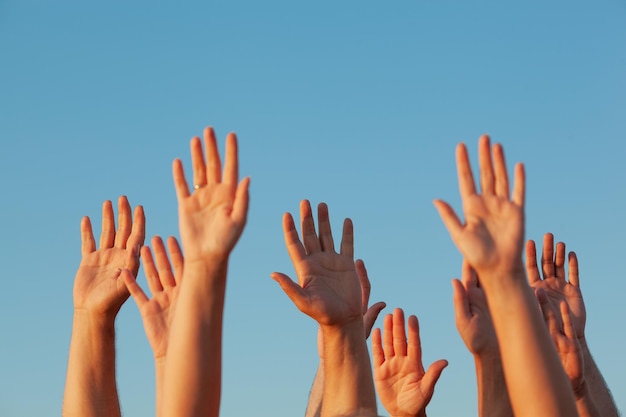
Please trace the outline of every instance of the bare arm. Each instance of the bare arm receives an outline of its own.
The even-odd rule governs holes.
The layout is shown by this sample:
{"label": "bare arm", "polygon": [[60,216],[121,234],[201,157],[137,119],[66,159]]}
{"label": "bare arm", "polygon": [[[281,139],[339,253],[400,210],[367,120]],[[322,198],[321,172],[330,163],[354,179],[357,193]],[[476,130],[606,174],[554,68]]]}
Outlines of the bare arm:
{"label": "bare arm", "polygon": [[152,240],[152,246],[154,250],[154,257],[149,247],[144,246],[141,251],[141,255],[148,284],[152,297],[150,299],[129,272],[124,270],[123,278],[128,290],[138,307],[143,321],[145,332],[153,352],[155,362],[156,382],[156,417],[163,417],[164,377],[169,331],[174,314],[179,285],[181,283],[184,259],[176,239],[171,236],[168,240],[168,250],[171,257],[171,264],[162,239],[156,235]]}
{"label": "bare arm", "polygon": [[474,358],[477,381],[479,416],[502,417],[509,417],[513,416],[506,385],[498,342],[490,315],[484,290],[478,285],[478,277],[468,263],[464,261],[462,271],[461,281],[453,280],[455,319],[457,329],[466,346]]}
{"label": "bare arm", "polygon": [[173,170],[174,181],[178,199],[180,232],[185,258],[182,280],[177,298],[177,308],[170,327],[165,366],[165,388],[163,404],[164,416],[218,416],[221,391],[222,329],[224,300],[229,256],[244,228],[247,216],[249,178],[239,181],[237,142],[235,134],[229,134],[227,139],[225,163],[223,172],[214,134],[212,128],[207,128],[204,134],[207,157],[205,161],[200,138],[193,138],[191,144],[194,184],[194,191],[190,194],[184,174],[182,164],[179,160],[174,161]]}
{"label": "bare arm", "polygon": [[[619,417],[618,411],[608,388],[598,368],[589,351],[585,336],[586,316],[586,310],[580,286],[580,281],[578,259],[575,252],[569,252],[566,259],[566,245],[562,242],[554,243],[554,236],[547,232],[544,236],[541,260],[541,273],[537,261],[536,246],[534,240],[529,240],[526,245],[526,266],[529,283],[533,288],[544,290],[548,298],[557,305],[562,301],[566,301],[571,314],[573,327],[583,353],[584,373],[586,392],[590,399],[585,403],[594,402],[601,415],[611,417]],[[568,269],[566,274],[566,265]]]}
{"label": "bare arm", "polygon": [[376,400],[362,316],[361,290],[353,256],[353,227],[349,218],[344,221],[343,233],[339,252],[335,251],[326,204],[320,204],[318,208],[319,234],[316,232],[309,202],[305,200],[301,204],[302,242],[298,236],[292,216],[288,213],[283,216],[283,228],[286,246],[299,278],[297,283],[284,274],[275,272],[272,277],[300,310],[318,322],[322,333],[323,346],[324,392],[321,416],[376,415]]}
{"label": "bare arm", "polygon": [[138,247],[143,244],[145,229],[144,215],[141,207],[136,208],[133,222],[131,218],[131,210],[126,197],[120,197],[118,202],[119,224],[116,232],[112,203],[108,201],[103,204],[103,223],[100,246],[97,250],[89,218],[85,217],[81,223],[82,259],[74,283],[74,315],[63,404],[63,417],[110,417],[121,416],[115,377],[115,337],[114,322],[119,309],[129,296],[120,277],[121,271],[128,268],[135,275],[138,269]]}
{"label": "bare arm", "polygon": [[[366,339],[368,338],[379,314],[386,305],[384,302],[377,302],[368,308],[371,289],[371,284],[363,261],[358,259],[355,263],[356,271],[360,281],[362,298],[363,321]],[[308,401],[305,417],[320,417],[323,400],[324,382],[324,367],[323,360],[324,356],[323,347],[323,338],[321,328],[318,332],[318,348],[320,359],[320,365],[316,373]]]}
{"label": "bare arm", "polygon": [[576,415],[575,402],[569,384],[535,301],[534,295],[527,283],[522,262],[522,251],[524,235],[524,173],[522,164],[516,165],[513,192],[511,198],[502,148],[498,144],[493,147],[493,160],[488,137],[484,136],[479,140],[479,157],[481,193],[477,192],[466,149],[462,143],[457,149],[457,165],[465,222],[461,221],[449,205],[438,199],[435,204],[453,240],[467,261],[477,273],[486,295],[501,353],[505,378],[513,411],[516,416],[569,416]]}

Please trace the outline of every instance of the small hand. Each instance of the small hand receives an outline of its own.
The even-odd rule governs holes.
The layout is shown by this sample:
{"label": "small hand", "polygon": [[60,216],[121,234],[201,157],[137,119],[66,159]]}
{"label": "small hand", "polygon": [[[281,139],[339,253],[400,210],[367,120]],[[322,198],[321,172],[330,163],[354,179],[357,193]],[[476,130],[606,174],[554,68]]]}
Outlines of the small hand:
{"label": "small hand", "polygon": [[557,302],[561,312],[557,313],[556,306],[551,302],[547,293],[540,287],[536,292],[547,327],[552,338],[564,369],[572,385],[573,390],[576,396],[581,392],[584,384],[584,362],[582,349],[576,335],[570,310],[566,301],[562,300]]}
{"label": "small hand", "polygon": [[145,220],[143,210],[141,206],[135,208],[133,220],[131,222],[131,209],[126,197],[122,196],[118,201],[119,224],[116,232],[114,215],[111,202],[107,201],[103,203],[102,231],[100,239],[100,248],[97,250],[89,217],[84,217],[81,222],[82,258],[74,283],[74,310],[86,311],[113,320],[129,295],[123,282],[120,278],[121,270],[127,269],[136,276],[139,265],[139,249],[144,242],[145,232]]}
{"label": "small hand", "polygon": [[440,200],[435,201],[436,207],[453,240],[465,258],[483,280],[488,278],[486,271],[501,276],[522,271],[521,258],[524,230],[524,173],[522,164],[516,165],[512,200],[509,196],[509,184],[502,146],[496,143],[493,148],[493,162],[488,137],[484,136],[479,139],[479,158],[481,189],[481,194],[477,193],[465,145],[461,143],[457,148],[457,165],[459,184],[465,218],[464,225],[452,208],[446,203]]}
{"label": "small hand", "polygon": [[550,232],[544,235],[542,258],[541,257],[543,280],[540,275],[536,259],[536,247],[534,241],[528,240],[526,247],[526,268],[530,286],[536,289],[540,288],[544,290],[549,298],[558,306],[562,300],[566,301],[573,316],[573,322],[576,334],[579,339],[583,338],[586,320],[586,311],[579,283],[579,273],[577,257],[573,251],[568,253],[569,280],[565,279],[565,259],[566,247],[563,242],[558,242],[554,251],[554,237]]}
{"label": "small hand", "polygon": [[288,213],[283,216],[283,229],[287,249],[295,268],[298,279],[297,284],[285,274],[275,272],[271,274],[299,310],[308,315],[322,325],[340,325],[362,319],[362,297],[359,279],[353,258],[353,227],[349,218],[344,221],[343,233],[340,252],[335,251],[331,230],[327,206],[322,202],[318,207],[319,237],[316,233],[310,203],[305,199],[300,206],[302,229],[302,241],[300,241],[292,216]]}
{"label": "small hand", "polygon": [[408,323],[408,345],[405,331],[404,314],[402,309],[395,309],[393,315],[386,315],[384,322],[384,345],[381,339],[380,329],[375,329],[372,338],[374,377],[378,394],[382,403],[392,417],[406,417],[425,416],[425,408],[433,396],[435,385],[447,363],[444,359],[433,363],[425,373],[423,366],[421,354],[421,344],[419,336],[419,324],[416,316],[410,316]]}
{"label": "small hand", "polygon": [[479,285],[478,277],[475,272],[465,260],[463,264],[461,282],[457,279],[453,279],[455,319],[456,326],[459,333],[469,351],[475,355],[488,354],[499,355],[498,343],[487,303],[487,300],[483,289]]}
{"label": "small hand", "polygon": [[155,359],[166,357],[169,331],[174,313],[179,286],[181,281],[184,261],[182,253],[177,241],[173,236],[167,240],[169,254],[171,258],[171,265],[161,237],[155,236],[152,240],[156,262],[156,264],[149,247],[143,246],[141,254],[148,285],[153,298],[148,297],[128,271],[124,271],[123,279],[131,295],[139,308],[143,321],[146,334],[153,351]]}
{"label": "small hand", "polygon": [[207,158],[205,163],[200,138],[194,137],[191,141],[191,149],[194,183],[194,191],[190,195],[181,160],[175,160],[173,166],[173,175],[178,201],[181,239],[187,262],[204,261],[211,256],[225,257],[230,253],[238,240],[246,223],[249,199],[248,192],[250,178],[245,178],[239,183],[238,176],[238,157],[237,140],[233,133],[228,135],[226,143],[226,154],[223,175],[215,136],[212,128],[206,128],[204,134]]}

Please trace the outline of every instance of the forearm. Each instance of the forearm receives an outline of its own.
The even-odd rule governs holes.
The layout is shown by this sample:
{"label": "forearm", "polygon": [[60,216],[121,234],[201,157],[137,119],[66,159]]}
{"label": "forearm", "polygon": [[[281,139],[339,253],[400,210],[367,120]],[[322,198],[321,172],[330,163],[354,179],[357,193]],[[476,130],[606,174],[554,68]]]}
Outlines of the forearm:
{"label": "forearm", "polygon": [[476,355],[474,356],[477,380],[478,400],[479,417],[513,417],[513,413],[508,395],[501,358],[499,353]]}
{"label": "forearm", "polygon": [[602,417],[603,415],[598,410],[586,383],[586,382],[582,385],[582,389],[575,393],[576,399],[576,406],[580,417]]}
{"label": "forearm", "polygon": [[155,371],[156,393],[155,397],[156,417],[161,417],[165,416],[163,409],[163,397],[165,392],[164,388],[165,380],[165,365],[166,357],[155,358]]}
{"label": "forearm", "polygon": [[323,402],[324,384],[324,365],[323,360],[321,360],[312,385],[306,410],[305,417],[319,417],[321,414],[321,410]]}
{"label": "forearm", "polygon": [[322,327],[324,344],[324,400],[322,406],[322,416],[349,416],[358,414],[364,416],[377,416],[376,400],[369,356],[365,339],[362,320],[358,320],[339,328],[332,326]]}
{"label": "forearm", "polygon": [[619,413],[610,391],[597,365],[590,352],[590,351],[585,338],[580,340],[583,353],[585,380],[589,394],[596,406],[602,416],[609,417],[618,417]]}
{"label": "forearm", "polygon": [[115,338],[114,321],[91,315],[85,312],[79,311],[74,314],[73,325],[63,405],[63,417],[117,417],[121,416],[115,377]]}
{"label": "forearm", "polygon": [[535,297],[522,274],[521,276],[495,276],[488,280],[492,286],[484,286],[500,349],[505,377],[512,408],[516,416],[537,416],[541,415],[560,416],[569,416],[576,415],[575,402],[569,381],[561,365],[560,360],[538,309]]}
{"label": "forearm", "polygon": [[221,385],[222,331],[227,262],[223,261],[208,264],[204,267],[185,266],[176,312],[171,325],[165,368],[165,389],[163,405],[164,415],[181,417],[190,416],[217,416],[219,412]]}

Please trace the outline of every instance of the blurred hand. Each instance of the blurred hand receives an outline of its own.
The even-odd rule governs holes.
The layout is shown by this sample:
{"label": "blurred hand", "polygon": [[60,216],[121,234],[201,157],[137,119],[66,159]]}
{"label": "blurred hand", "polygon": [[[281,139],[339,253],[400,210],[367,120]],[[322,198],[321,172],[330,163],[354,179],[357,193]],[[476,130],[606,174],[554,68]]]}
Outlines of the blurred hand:
{"label": "blurred hand", "polygon": [[153,298],[149,298],[138,284],[135,279],[128,271],[124,271],[124,282],[137,305],[141,314],[147,338],[153,351],[155,359],[166,357],[169,331],[174,313],[179,286],[181,282],[184,261],[182,253],[177,241],[173,236],[167,240],[169,254],[171,258],[171,265],[161,237],[155,236],[152,240],[152,245],[156,259],[156,264],[150,249],[146,246],[142,247],[141,255],[149,288]]}
{"label": "blurred hand", "polygon": [[[583,338],[586,320],[586,311],[579,283],[579,272],[576,254],[572,252],[568,253],[569,279],[566,281],[565,262],[566,248],[564,242],[558,242],[554,251],[554,237],[550,232],[544,235],[542,258],[541,260],[543,277],[540,275],[536,259],[535,241],[529,240],[526,246],[526,268],[530,286],[536,289],[542,288],[555,305],[559,305],[562,300],[566,301],[572,316],[573,324],[577,338]],[[561,319],[557,315],[557,320],[562,330],[562,324]]]}
{"label": "blurred hand", "polygon": [[477,192],[465,145],[461,143],[457,148],[457,166],[460,192],[463,203],[465,223],[462,222],[452,208],[446,203],[440,200],[435,201],[436,207],[453,240],[467,261],[478,274],[486,286],[493,277],[509,276],[522,272],[521,256],[524,237],[524,189],[525,185],[523,165],[516,165],[512,199],[509,195],[509,184],[503,150],[500,144],[493,145],[493,160],[488,136],[482,136],[479,141],[479,157],[481,193]]}

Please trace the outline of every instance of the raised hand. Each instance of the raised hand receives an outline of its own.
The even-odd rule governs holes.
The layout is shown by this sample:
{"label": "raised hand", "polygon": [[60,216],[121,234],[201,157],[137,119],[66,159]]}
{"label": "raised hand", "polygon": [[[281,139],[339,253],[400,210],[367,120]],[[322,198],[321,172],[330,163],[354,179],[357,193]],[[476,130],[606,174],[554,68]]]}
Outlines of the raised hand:
{"label": "raised hand", "polygon": [[475,272],[468,263],[464,261],[462,271],[461,282],[457,279],[453,280],[455,319],[456,326],[459,333],[469,351],[475,355],[490,354],[499,356],[499,352],[498,343],[483,288],[478,285],[478,278]]}
{"label": "raised hand", "polygon": [[[387,305],[383,302],[378,302],[369,307],[369,301],[371,290],[371,284],[363,261],[359,259],[355,263],[356,271],[360,281],[362,298],[363,324],[365,332],[365,338],[368,338],[375,322],[380,312]],[[317,372],[311,389],[306,411],[304,417],[320,416],[322,407],[324,386],[324,368],[323,364],[324,358],[324,341],[322,328],[318,327],[318,353],[320,357],[320,366]]]}
{"label": "raised hand", "polygon": [[321,203],[318,207],[319,236],[316,232],[310,204],[307,200],[302,200],[300,207],[302,242],[299,237],[292,216],[287,212],[283,218],[283,230],[287,249],[295,268],[298,279],[298,284],[284,274],[275,272],[270,275],[276,280],[287,295],[301,311],[315,320],[321,325],[340,325],[350,322],[362,320],[363,312],[361,286],[353,258],[353,227],[350,218],[344,221],[342,237],[339,254],[335,250],[326,203]]}
{"label": "raised hand", "polygon": [[127,269],[136,277],[139,265],[139,250],[144,241],[145,233],[145,220],[142,206],[137,206],[131,220],[131,209],[126,196],[121,196],[118,200],[118,226],[116,231],[113,209],[110,201],[104,201],[102,212],[102,231],[98,249],[95,241],[89,217],[84,217],[81,222],[82,259],[75,278],[73,294],[75,310],[96,314],[109,319],[114,319],[122,305],[128,299],[129,294],[123,281],[120,277],[122,270]]}
{"label": "raised hand", "polygon": [[500,144],[493,145],[493,160],[488,136],[482,136],[479,141],[479,157],[481,194],[477,192],[465,144],[458,144],[456,155],[459,185],[465,219],[465,224],[461,221],[450,205],[440,200],[435,200],[435,205],[454,242],[469,263],[476,271],[485,285],[490,284],[492,273],[498,275],[523,272],[521,258],[524,235],[524,195],[525,189],[524,170],[521,164],[516,164],[512,199],[509,193],[509,184],[503,150]]}
{"label": "raised hand", "polygon": [[181,241],[185,256],[182,282],[177,282],[178,290],[175,314],[170,325],[165,364],[165,379],[162,406],[156,405],[164,416],[179,416],[218,415],[221,393],[222,337],[223,313],[229,256],[240,236],[247,221],[249,177],[239,181],[237,140],[234,134],[229,134],[226,141],[225,161],[223,171],[214,133],[210,127],[203,132],[207,158],[203,155],[201,140],[195,136],[191,141],[194,191],[190,193],[180,160],[174,160],[173,175],[178,201]]}
{"label": "raised hand", "polygon": [[523,165],[516,164],[512,198],[509,193],[509,184],[502,147],[496,143],[491,151],[488,136],[482,136],[479,141],[479,159],[481,194],[477,193],[466,149],[462,143],[457,148],[457,162],[458,178],[465,219],[464,224],[448,204],[440,200],[434,202],[453,240],[465,259],[476,272],[484,289],[502,358],[502,366],[512,409],[516,416],[534,416],[539,415],[570,416],[576,413],[574,397],[568,386],[563,387],[568,381],[536,305],[534,296],[526,281],[522,258],[522,249],[524,238],[524,203],[525,183]]}
{"label": "raised hand", "polygon": [[418,321],[416,316],[410,316],[408,322],[408,345],[405,330],[404,312],[399,308],[394,310],[393,316],[389,314],[384,319],[384,344],[381,338],[380,328],[375,329],[372,338],[374,377],[377,391],[381,401],[392,417],[406,417],[425,416],[425,408],[433,396],[435,385],[447,363],[444,359],[434,362],[425,372],[422,363],[422,355]]}
{"label": "raised hand", "polygon": [[208,257],[223,257],[229,254],[238,240],[246,223],[249,199],[248,190],[250,181],[248,177],[239,182],[238,171],[238,151],[235,133],[229,133],[226,142],[226,153],[223,174],[215,136],[213,129],[209,127],[204,130],[204,138],[206,150],[206,162],[203,153],[200,138],[193,138],[191,142],[191,152],[193,171],[194,191],[190,194],[181,161],[177,158],[173,164],[173,176],[179,205],[179,225],[182,243],[187,263],[198,260],[203,261]]}
{"label": "raised hand", "polygon": [[[565,257],[566,247],[563,242],[558,242],[554,250],[554,236],[550,233],[545,233],[541,260],[542,274],[540,274],[537,262],[535,241],[529,240],[526,245],[526,268],[530,286],[536,289],[542,288],[548,297],[552,300],[555,305],[559,305],[562,300],[566,301],[571,312],[574,327],[577,338],[583,338],[586,320],[586,311],[579,283],[579,273],[577,255],[573,252],[568,253],[568,279],[566,279]],[[558,323],[562,321],[556,315]]]}
{"label": "raised hand", "polygon": [[121,277],[122,271],[135,277],[139,266],[139,249],[143,243],[145,234],[145,221],[142,206],[135,207],[134,218],[131,220],[131,209],[126,197],[122,196],[118,201],[119,224],[116,231],[112,202],[107,201],[103,204],[102,227],[99,248],[97,248],[89,218],[85,216],[81,222],[82,259],[74,283],[73,295],[74,301],[74,316],[63,405],[63,415],[67,417],[116,417],[121,416],[115,380],[115,318],[129,294]]}
{"label": "raised hand", "polygon": [[547,292],[540,288],[535,291],[538,300],[547,326],[566,374],[571,382],[573,390],[577,398],[583,387],[584,381],[584,363],[583,352],[580,344],[577,339],[571,314],[567,302],[563,300],[557,301],[558,309],[549,298]]}
{"label": "raised hand", "polygon": [[152,240],[152,246],[154,250],[154,258],[149,247],[144,246],[141,251],[141,255],[148,284],[152,297],[148,297],[129,272],[125,271],[124,282],[137,305],[143,320],[144,328],[149,342],[153,351],[155,359],[163,358],[167,352],[169,330],[175,308],[178,291],[182,276],[184,259],[177,241],[174,237],[170,237],[167,241],[171,264],[161,237],[155,236]]}
{"label": "raised hand", "polygon": [[[371,284],[363,261],[359,259],[355,263],[356,270],[361,287],[362,299],[363,322],[366,340],[369,337],[376,320],[382,310],[387,305],[383,302],[378,302],[369,307],[369,301],[371,290]],[[318,331],[318,351],[321,359],[323,359],[323,334],[320,328]]]}

